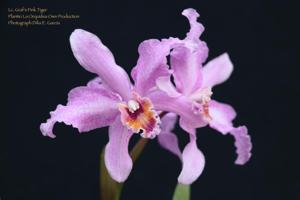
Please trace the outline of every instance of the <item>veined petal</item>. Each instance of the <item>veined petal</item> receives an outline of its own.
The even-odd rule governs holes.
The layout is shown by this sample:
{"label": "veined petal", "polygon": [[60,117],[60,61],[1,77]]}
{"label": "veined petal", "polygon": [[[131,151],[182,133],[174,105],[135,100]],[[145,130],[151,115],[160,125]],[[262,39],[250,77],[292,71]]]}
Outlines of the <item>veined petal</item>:
{"label": "veined petal", "polygon": [[73,127],[78,128],[79,132],[86,132],[98,128],[102,127],[107,126],[113,122],[119,113],[117,109],[117,104],[120,100],[118,96],[112,92],[101,87],[97,88],[85,87],[79,87],[72,89],[69,93],[68,102],[66,106],[58,105],[55,111],[50,112],[51,117],[46,122],[41,124],[40,129],[44,136],[48,136],[54,139],[55,135],[53,133],[53,127],[56,122],[63,122],[68,125],[72,125]]}
{"label": "veined petal", "polygon": [[171,66],[174,71],[174,79],[178,90],[186,95],[189,95],[200,87],[202,82],[202,75],[201,73],[202,63],[204,63],[208,55],[208,48],[205,42],[201,41],[199,38],[203,31],[204,31],[204,27],[197,21],[199,14],[193,9],[185,9],[182,14],[188,18],[190,25],[190,31],[187,33],[187,37],[182,41],[183,43],[174,48],[171,54]]}
{"label": "veined petal", "polygon": [[212,87],[219,84],[224,82],[225,81],[229,78],[233,70],[233,65],[227,53],[225,53],[221,55],[210,61],[203,67],[203,72],[202,70],[203,76],[203,83],[202,87]]}
{"label": "veined petal", "polygon": [[116,64],[113,56],[109,49],[106,47],[96,35],[80,29],[77,29],[71,34],[70,39],[71,47],[74,55],[80,64],[87,70],[93,73],[98,74],[102,81],[119,94],[125,99],[129,99],[131,94],[130,92],[131,86],[130,80],[125,70]]}
{"label": "veined petal", "polygon": [[176,135],[171,131],[173,130],[177,120],[177,115],[173,113],[168,113],[161,119],[162,123],[162,128],[161,132],[158,136],[158,141],[161,146],[172,153],[176,155],[181,159],[181,152],[178,143],[178,139]]}
{"label": "veined petal", "polygon": [[235,140],[235,144],[237,156],[237,158],[234,164],[243,165],[250,159],[251,155],[252,145],[250,136],[248,135],[248,131],[246,126],[242,126],[235,128],[229,132],[234,136]]}
{"label": "veined petal", "polygon": [[145,41],[140,44],[138,50],[139,54],[139,58],[136,66],[132,69],[131,75],[135,83],[135,91],[139,93],[142,96],[144,96],[148,90],[156,86],[156,79],[162,76],[166,76],[170,74],[167,63],[167,56],[169,55],[171,46],[172,40],[166,40],[160,41],[155,39],[151,39]]}
{"label": "veined petal", "polygon": [[230,105],[222,103],[216,102],[218,101],[211,100],[209,104],[209,113],[212,119],[211,120],[209,123],[209,125],[213,128],[217,130],[223,134],[227,134],[228,132],[232,130],[233,126],[232,121],[236,116],[236,113],[234,109]]}
{"label": "veined petal", "polygon": [[192,184],[201,174],[204,168],[205,164],[205,159],[203,153],[199,150],[197,146],[195,133],[190,133],[190,141],[185,147],[182,154],[182,161],[183,165],[182,170],[178,178],[178,182],[184,184]]}
{"label": "veined petal", "polygon": [[118,182],[124,182],[128,177],[132,169],[132,167],[133,163],[128,151],[128,147],[129,141],[133,133],[129,131],[126,127],[121,124],[120,118],[117,118],[113,124],[109,127],[109,141],[105,148],[105,154],[104,159],[106,167],[108,171],[112,178]]}

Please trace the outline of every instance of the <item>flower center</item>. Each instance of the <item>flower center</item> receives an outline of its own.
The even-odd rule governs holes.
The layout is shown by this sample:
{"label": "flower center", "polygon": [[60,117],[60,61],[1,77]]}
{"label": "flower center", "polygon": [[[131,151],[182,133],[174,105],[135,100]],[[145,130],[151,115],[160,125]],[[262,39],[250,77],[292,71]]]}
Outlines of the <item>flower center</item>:
{"label": "flower center", "polygon": [[129,100],[128,103],[128,110],[132,113],[133,113],[139,109],[140,107],[138,102],[134,100]]}
{"label": "flower center", "polygon": [[141,131],[141,136],[145,138],[155,138],[155,136],[159,134],[161,130],[160,128],[160,124],[161,122],[159,116],[155,110],[154,111],[153,106],[151,100],[147,98],[143,98],[138,95],[139,94],[133,93],[133,99],[129,100],[127,103],[123,103],[125,102],[119,104],[119,110],[121,113],[121,120],[124,126],[125,126],[132,131],[136,133],[140,133]]}
{"label": "flower center", "polygon": [[194,109],[196,113],[200,113],[207,122],[208,122],[213,119],[212,118],[210,115],[209,110],[209,102],[211,101],[211,97],[213,93],[211,89],[211,87],[205,87],[207,88],[202,88],[191,95],[191,98],[194,102]]}

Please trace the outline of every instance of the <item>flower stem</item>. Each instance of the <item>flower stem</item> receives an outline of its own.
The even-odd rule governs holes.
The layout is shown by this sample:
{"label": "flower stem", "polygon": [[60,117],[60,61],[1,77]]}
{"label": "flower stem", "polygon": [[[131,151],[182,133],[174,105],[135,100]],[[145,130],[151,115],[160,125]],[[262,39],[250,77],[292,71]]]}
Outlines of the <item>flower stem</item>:
{"label": "flower stem", "polygon": [[103,149],[103,150],[100,157],[100,183],[101,199],[110,200],[116,200],[120,199],[120,195],[122,187],[122,184],[115,181],[111,178],[108,172],[104,162],[104,155],[105,149]]}
{"label": "flower stem", "polygon": [[148,141],[148,139],[142,138],[139,139],[139,140],[132,149],[130,153],[131,157],[133,161],[133,163],[135,162],[142,152],[144,148]]}

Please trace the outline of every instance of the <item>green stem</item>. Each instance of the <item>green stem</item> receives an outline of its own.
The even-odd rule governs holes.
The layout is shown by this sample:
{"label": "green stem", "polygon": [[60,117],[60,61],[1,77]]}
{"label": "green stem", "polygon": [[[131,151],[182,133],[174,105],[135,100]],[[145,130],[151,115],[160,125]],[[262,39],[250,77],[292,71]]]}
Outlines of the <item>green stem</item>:
{"label": "green stem", "polygon": [[118,200],[120,197],[121,190],[122,188],[122,184],[115,181],[111,178],[108,172],[104,162],[104,149],[102,150],[100,161],[100,183],[101,199],[106,200]]}
{"label": "green stem", "polygon": [[173,196],[173,200],[189,200],[190,198],[190,189],[191,191],[190,185],[185,185],[178,183],[175,189]]}
{"label": "green stem", "polygon": [[139,140],[132,149],[130,153],[131,157],[133,161],[133,163],[135,162],[142,152],[144,148],[148,141],[148,139],[143,138],[139,139]]}

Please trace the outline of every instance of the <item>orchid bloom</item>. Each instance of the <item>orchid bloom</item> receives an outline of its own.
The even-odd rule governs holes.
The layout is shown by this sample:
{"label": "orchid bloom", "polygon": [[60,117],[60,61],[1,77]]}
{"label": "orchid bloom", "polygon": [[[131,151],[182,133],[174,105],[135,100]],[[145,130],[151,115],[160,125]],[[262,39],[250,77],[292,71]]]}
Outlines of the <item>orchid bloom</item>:
{"label": "orchid bloom", "polygon": [[[160,77],[157,81],[157,87],[171,97],[178,98],[183,96],[190,99],[190,108],[204,121],[211,127],[225,135],[229,133],[235,138],[235,144],[237,156],[235,163],[241,165],[245,164],[250,158],[252,146],[250,137],[246,126],[234,127],[232,122],[236,115],[235,110],[229,105],[212,100],[212,88],[217,85],[227,80],[233,71],[233,66],[226,52],[203,66],[203,64],[206,60],[208,55],[208,49],[206,43],[198,39],[204,30],[203,25],[197,22],[199,15],[194,9],[185,9],[182,14],[188,18],[191,28],[185,39],[181,40],[177,39],[177,43],[170,55],[170,61],[175,85],[170,81],[170,76]],[[177,142],[167,143],[168,138],[172,137],[172,142],[177,140],[175,135],[167,135],[161,134],[160,142],[162,146],[179,156]],[[192,136],[196,137],[194,128],[189,126],[188,120],[181,116],[180,123],[182,128],[189,132]]]}
{"label": "orchid bloom", "polygon": [[[189,120],[189,125],[193,127],[199,127],[203,123],[190,108],[188,98],[171,98],[163,92],[157,90],[156,81],[159,77],[167,76],[170,72],[167,62],[167,56],[170,52],[172,45],[172,41],[166,40],[161,41],[153,39],[142,42],[139,47],[139,58],[137,64],[133,69],[131,74],[135,84],[132,84],[126,72],[121,67],[116,64],[113,56],[109,49],[104,45],[98,37],[84,30],[78,29],[71,34],[70,38],[71,48],[75,57],[82,67],[88,71],[97,74],[98,77],[90,81],[86,86],[76,87],[69,92],[67,105],[58,105],[55,111],[50,112],[51,117],[46,122],[41,124],[40,128],[43,135],[55,138],[53,131],[54,124],[57,122],[63,122],[76,128],[81,132],[87,132],[94,129],[109,126],[109,141],[105,148],[105,164],[112,178],[119,182],[125,181],[129,175],[132,168],[132,160],[128,152],[128,144],[130,139],[134,133],[139,133],[142,137],[149,138],[154,138],[162,132],[167,133],[170,131],[169,124],[174,122],[172,114],[167,114],[161,119],[160,113],[172,112],[184,117]],[[204,161],[202,154],[198,149],[194,139],[193,142],[187,145],[186,152],[183,156],[183,160],[188,160],[195,157],[199,158],[194,165],[184,164],[180,177],[189,177],[195,167],[200,171]]]}

